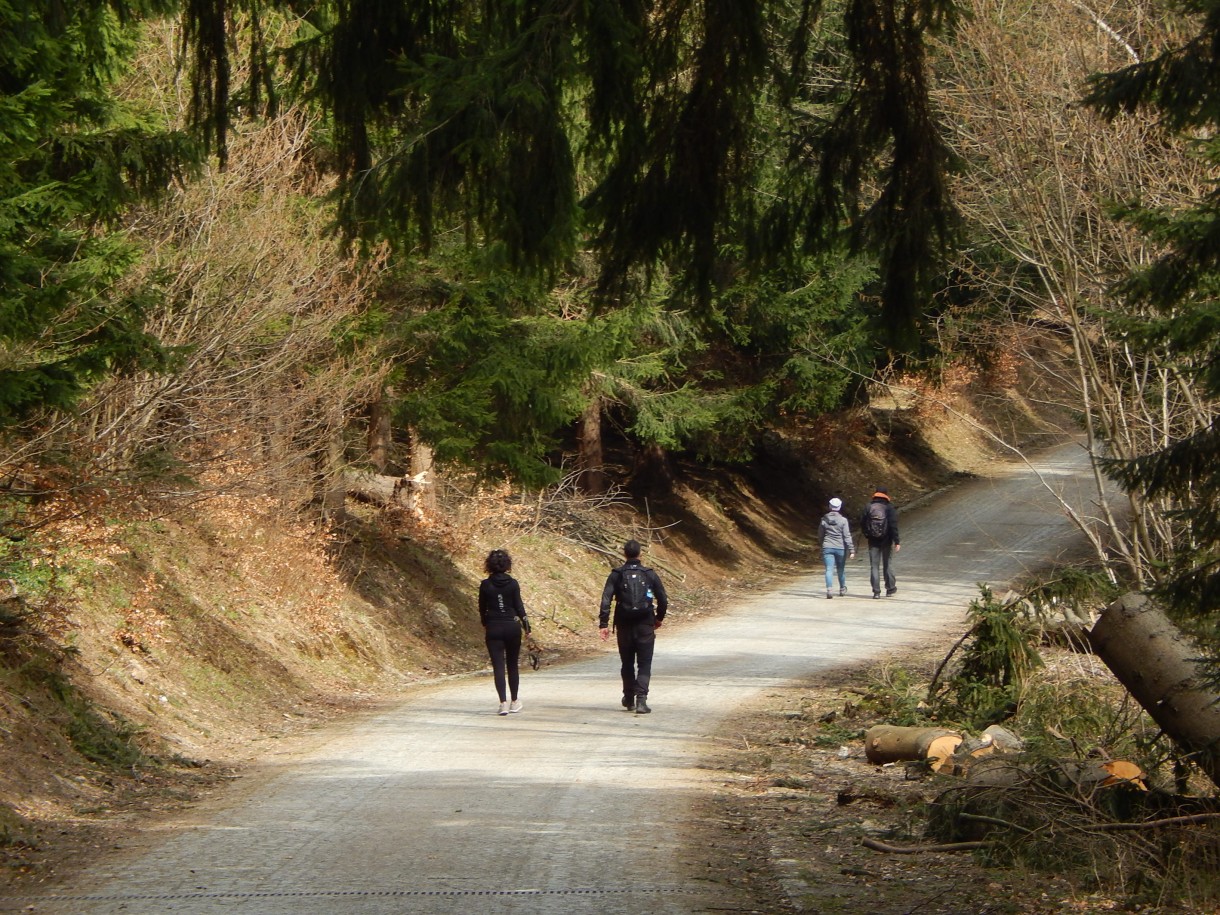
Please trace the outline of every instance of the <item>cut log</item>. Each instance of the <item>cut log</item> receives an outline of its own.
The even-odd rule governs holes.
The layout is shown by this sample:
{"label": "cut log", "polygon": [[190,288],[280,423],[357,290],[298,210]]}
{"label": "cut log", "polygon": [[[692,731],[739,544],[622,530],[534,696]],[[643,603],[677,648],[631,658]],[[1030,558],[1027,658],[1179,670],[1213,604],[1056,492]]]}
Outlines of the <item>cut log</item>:
{"label": "cut log", "polygon": [[984,734],[976,738],[967,737],[956,748],[953,753],[937,770],[959,777],[967,777],[970,771],[978,760],[993,755],[997,750],[995,742],[990,735]]}
{"label": "cut log", "polygon": [[972,762],[967,775],[971,787],[981,789],[996,789],[1004,791],[1016,788],[1030,780],[1030,775],[1015,756],[994,755]]}
{"label": "cut log", "polygon": [[1053,816],[1050,807],[1041,803],[1039,798],[1058,793],[1075,795],[1083,803],[1104,811],[1121,802],[1118,798],[1134,789],[1145,790],[1142,769],[1126,760],[1109,761],[1098,759],[1023,760],[1015,754],[997,754],[970,761],[965,777],[939,795],[929,807],[929,835],[945,841],[974,841],[988,839],[995,828],[1028,833],[1043,828],[1039,824],[1044,816]]}
{"label": "cut log", "polygon": [[1020,752],[1025,748],[1022,739],[1000,725],[991,725],[984,730],[982,736],[990,739],[995,751],[999,753],[1012,752]]}
{"label": "cut log", "polygon": [[1019,737],[999,725],[993,725],[985,729],[978,738],[966,738],[958,747],[952,756],[940,770],[954,776],[974,778],[974,771],[979,761],[985,758],[1000,755],[1016,756],[1025,746]]}
{"label": "cut log", "polygon": [[1220,703],[1215,692],[1205,687],[1197,658],[1201,653],[1168,618],[1143,595],[1131,593],[1123,596],[1107,607],[1090,633],[1090,641],[1097,655],[1177,746],[1191,757],[1216,786],[1220,787]]}
{"label": "cut log", "polygon": [[976,758],[992,754],[996,750],[993,738],[989,735],[984,734],[977,738],[965,737],[955,751],[956,756],[968,756]]}
{"label": "cut log", "polygon": [[887,725],[876,725],[865,732],[865,750],[867,759],[876,764],[912,760],[929,760],[934,771],[939,769],[963,741],[961,735],[954,731],[942,728],[910,727]]}
{"label": "cut log", "polygon": [[1138,765],[1126,760],[1063,760],[1056,764],[1063,786],[1089,792],[1099,788],[1108,788],[1120,785],[1127,785],[1146,792],[1145,773]]}
{"label": "cut log", "polygon": [[1102,782],[1103,786],[1127,783],[1144,791],[1148,790],[1144,780],[1146,776],[1141,767],[1136,764],[1126,760],[1113,760],[1101,764],[1102,769],[1110,773],[1110,777]]}

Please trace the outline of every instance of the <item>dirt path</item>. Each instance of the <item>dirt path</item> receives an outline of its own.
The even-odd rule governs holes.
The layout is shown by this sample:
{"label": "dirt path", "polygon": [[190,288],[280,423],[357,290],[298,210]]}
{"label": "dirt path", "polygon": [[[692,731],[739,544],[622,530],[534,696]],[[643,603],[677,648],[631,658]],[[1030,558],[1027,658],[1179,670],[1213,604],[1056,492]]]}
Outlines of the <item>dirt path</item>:
{"label": "dirt path", "polygon": [[[868,598],[867,560],[849,569],[855,596],[827,601],[820,574],[802,578],[696,625],[660,631],[649,716],[626,715],[618,705],[617,658],[610,649],[595,659],[526,675],[523,715],[495,716],[494,692],[487,677],[430,686],[397,708],[353,722],[262,763],[240,788],[176,821],[141,833],[133,845],[96,866],[55,897],[0,897],[0,911],[121,913],[256,913],[639,912],[755,911],[760,906],[746,888],[721,881],[713,849],[690,841],[711,775],[701,765],[715,750],[714,732],[727,714],[767,690],[818,670],[857,664],[906,644],[917,644],[958,621],[981,580],[1000,588],[1018,574],[1078,545],[1078,536],[1030,469],[1014,464],[987,480],[962,485],[902,515],[903,548],[897,559],[899,594],[881,602]],[[1046,454],[1036,464],[1043,477],[1079,506],[1087,500],[1086,463],[1074,445]]]}

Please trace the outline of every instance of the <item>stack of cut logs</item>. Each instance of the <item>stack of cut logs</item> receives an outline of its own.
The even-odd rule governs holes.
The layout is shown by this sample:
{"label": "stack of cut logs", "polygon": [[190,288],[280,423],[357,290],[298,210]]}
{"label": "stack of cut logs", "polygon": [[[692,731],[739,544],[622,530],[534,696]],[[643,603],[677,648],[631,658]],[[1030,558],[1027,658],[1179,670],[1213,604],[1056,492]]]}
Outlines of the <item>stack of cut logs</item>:
{"label": "stack of cut logs", "polygon": [[[865,754],[870,763],[881,764],[908,761],[924,761],[931,771],[958,776],[967,776],[978,760],[996,755],[1017,754],[1024,748],[1021,739],[999,725],[990,726],[977,737],[968,737],[957,731],[944,728],[877,725],[865,731]],[[1077,784],[1091,784],[1099,787],[1122,783],[1145,789],[1143,772],[1137,764],[1124,760],[1098,760],[1081,761],[1075,764],[1078,768],[1071,780]]]}

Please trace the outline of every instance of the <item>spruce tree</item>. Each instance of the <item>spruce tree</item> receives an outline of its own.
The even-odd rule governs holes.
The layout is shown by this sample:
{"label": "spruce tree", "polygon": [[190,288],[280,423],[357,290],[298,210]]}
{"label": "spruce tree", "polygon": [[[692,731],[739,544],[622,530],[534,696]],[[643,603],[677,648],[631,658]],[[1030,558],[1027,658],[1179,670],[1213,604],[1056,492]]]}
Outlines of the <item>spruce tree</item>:
{"label": "spruce tree", "polygon": [[[911,346],[944,250],[952,241],[953,209],[943,175],[949,161],[930,99],[923,45],[927,31],[949,27],[957,5],[951,0],[851,0],[837,5],[808,0],[492,0],[296,2],[193,0],[186,5],[187,35],[194,49],[197,117],[222,149],[232,92],[252,108],[266,94],[229,87],[230,17],[243,10],[255,43],[254,62],[272,59],[259,45],[259,20],[277,7],[300,15],[297,38],[281,50],[294,69],[295,85],[320,103],[333,119],[336,161],[343,176],[339,220],[354,239],[387,238],[404,250],[429,246],[459,223],[474,247],[494,247],[515,271],[554,278],[578,250],[597,257],[604,301],[619,302],[641,275],[671,278],[692,308],[705,308],[723,287],[725,250],[747,253],[747,264],[767,265],[838,247],[848,223],[860,251],[876,253],[881,267],[882,325],[892,345]],[[829,44],[814,37],[845,33],[836,53],[835,98],[812,99],[808,78]],[[767,148],[790,138],[792,155],[776,158]],[[262,64],[248,68],[264,80]]]}
{"label": "spruce tree", "polygon": [[123,277],[138,255],[136,247],[114,226],[126,207],[165,188],[195,156],[186,135],[157,126],[120,101],[114,90],[135,42],[140,17],[168,12],[169,4],[155,0],[85,0],[69,3],[11,0],[0,4],[0,427],[16,423],[40,408],[68,409],[92,381],[116,371],[157,364],[165,358],[156,342],[143,334],[141,316],[149,301],[149,290],[124,288]]}

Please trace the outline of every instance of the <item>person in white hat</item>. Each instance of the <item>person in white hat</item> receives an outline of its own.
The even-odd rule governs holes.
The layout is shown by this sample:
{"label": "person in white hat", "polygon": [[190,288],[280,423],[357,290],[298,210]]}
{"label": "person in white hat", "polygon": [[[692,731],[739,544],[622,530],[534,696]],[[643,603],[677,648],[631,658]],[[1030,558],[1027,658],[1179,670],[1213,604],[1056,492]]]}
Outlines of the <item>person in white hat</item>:
{"label": "person in white hat", "polygon": [[819,535],[825,567],[826,595],[827,599],[833,598],[836,578],[838,583],[838,592],[841,597],[848,593],[845,578],[846,559],[855,557],[854,541],[850,529],[849,521],[841,512],[842,500],[836,497],[829,500],[829,511],[822,517],[819,529]]}

